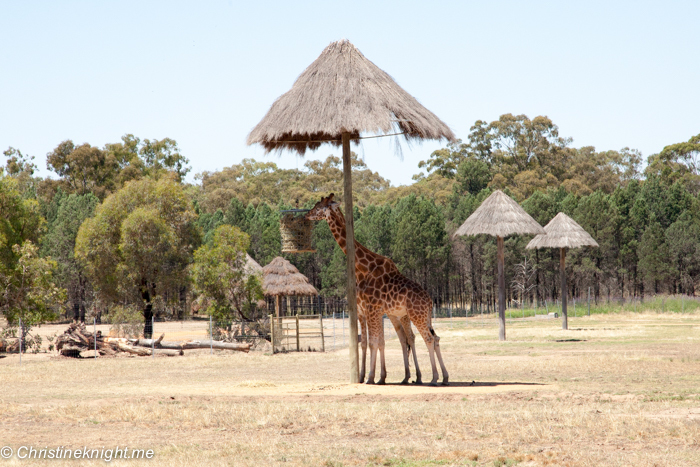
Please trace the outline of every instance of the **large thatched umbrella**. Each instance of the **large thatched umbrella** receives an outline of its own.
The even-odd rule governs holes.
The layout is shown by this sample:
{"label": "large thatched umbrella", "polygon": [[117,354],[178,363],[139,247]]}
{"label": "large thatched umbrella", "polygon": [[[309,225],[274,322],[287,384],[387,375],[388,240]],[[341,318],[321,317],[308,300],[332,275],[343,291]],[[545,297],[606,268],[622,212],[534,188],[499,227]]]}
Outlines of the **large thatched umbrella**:
{"label": "large thatched umbrella", "polygon": [[262,268],[263,278],[262,288],[265,296],[273,296],[276,300],[276,314],[279,319],[280,316],[280,301],[282,296],[317,296],[318,292],[310,283],[307,277],[300,273],[298,269],[288,261],[281,257],[275,257],[269,264]]}
{"label": "large thatched umbrella", "polygon": [[499,340],[506,340],[505,325],[505,289],[504,266],[504,237],[515,234],[545,234],[545,230],[515,201],[500,190],[495,190],[456,231],[452,236],[487,234],[497,237],[497,259],[499,294],[499,319],[500,323]]}
{"label": "large thatched umbrella", "polygon": [[599,246],[595,240],[577,223],[564,213],[560,212],[544,227],[546,235],[537,235],[530,241],[526,247],[528,249],[541,248],[560,248],[560,273],[561,289],[562,311],[562,326],[564,330],[568,329],[567,302],[567,291],[565,267],[566,248],[578,248],[584,246]]}
{"label": "large thatched umbrella", "polygon": [[387,74],[366,58],[347,39],[330,44],[321,54],[298,78],[291,89],[275,101],[266,115],[248,136],[248,144],[260,143],[267,151],[290,149],[302,154],[309,150],[314,150],[326,142],[337,146],[342,144],[347,245],[347,288],[350,330],[351,382],[359,382],[355,264],[354,235],[352,212],[352,187],[350,157],[350,141],[359,142],[364,133],[385,135],[400,134],[409,140],[438,139],[457,140],[449,127],[404,90]]}

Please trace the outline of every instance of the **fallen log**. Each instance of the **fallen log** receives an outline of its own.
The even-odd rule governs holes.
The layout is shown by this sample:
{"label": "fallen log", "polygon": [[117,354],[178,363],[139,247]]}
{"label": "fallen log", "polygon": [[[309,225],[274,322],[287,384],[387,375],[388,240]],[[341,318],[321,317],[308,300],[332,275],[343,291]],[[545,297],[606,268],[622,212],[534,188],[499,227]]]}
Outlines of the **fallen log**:
{"label": "fallen log", "polygon": [[207,340],[203,341],[194,341],[184,342],[181,344],[183,349],[194,349],[209,348],[225,350],[234,350],[238,351],[249,352],[251,345],[250,343],[229,343],[218,341],[214,341]]}
{"label": "fallen log", "polygon": [[[161,335],[157,340],[149,339],[128,339],[130,345],[159,349],[183,350],[198,349],[206,349],[211,348],[223,350],[233,350],[245,352],[249,352],[251,345],[250,343],[229,343],[218,341],[212,342],[208,340],[202,341],[189,341],[181,342],[163,341],[164,335]],[[115,338],[110,338],[110,342]]]}
{"label": "fallen log", "polygon": [[156,355],[176,356],[183,355],[183,350],[196,349],[207,349],[212,348],[216,349],[249,352],[251,347],[251,343],[232,343],[206,340],[198,341],[172,342],[164,341],[165,334],[161,334],[157,339],[145,339],[106,337],[99,331],[93,334],[83,323],[72,323],[64,333],[56,339],[56,348],[62,356],[80,357],[81,352],[95,349],[95,343],[97,343],[97,349],[100,355],[114,355],[118,352],[124,352],[139,356],[152,356],[152,349],[156,350]]}
{"label": "fallen log", "polygon": [[[132,354],[140,356],[151,356],[152,352],[150,348],[140,347],[134,347],[122,342],[117,342],[116,344],[119,350]],[[183,351],[171,350],[165,350],[157,349],[156,355],[174,356],[178,356],[183,355]]]}

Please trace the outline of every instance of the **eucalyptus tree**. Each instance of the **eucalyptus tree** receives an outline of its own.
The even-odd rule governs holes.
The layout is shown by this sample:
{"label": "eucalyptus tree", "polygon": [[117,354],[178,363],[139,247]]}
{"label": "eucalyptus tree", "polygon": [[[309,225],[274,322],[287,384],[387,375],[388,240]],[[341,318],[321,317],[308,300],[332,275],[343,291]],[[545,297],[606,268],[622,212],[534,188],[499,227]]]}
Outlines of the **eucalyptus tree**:
{"label": "eucalyptus tree", "polygon": [[195,223],[196,217],[191,201],[187,198],[181,185],[166,177],[156,181],[146,178],[127,183],[124,188],[111,195],[97,208],[95,216],[84,221],[79,230],[76,242],[75,256],[82,262],[99,295],[108,303],[141,302],[144,316],[144,336],[150,337],[152,333],[153,304],[156,296],[178,296],[178,292],[187,285],[187,267],[192,261],[193,250],[200,244],[200,233]]}
{"label": "eucalyptus tree", "polygon": [[56,278],[60,285],[67,290],[69,299],[72,304],[74,320],[85,321],[86,307],[89,292],[91,287],[83,266],[75,257],[75,244],[79,229],[84,220],[93,216],[99,201],[97,197],[91,193],[81,195],[75,194],[65,195],[61,189],[55,196],[49,211],[47,231],[42,240],[42,247],[41,251],[44,256],[50,256],[57,264]]}
{"label": "eucalyptus tree", "polygon": [[195,289],[207,301],[207,312],[220,320],[243,319],[250,322],[256,318],[253,314],[257,301],[263,299],[263,292],[260,278],[253,272],[246,269],[247,251],[250,241],[249,236],[239,228],[227,225],[221,225],[214,230],[210,242],[197,249],[194,254],[194,262],[191,267],[191,274]]}

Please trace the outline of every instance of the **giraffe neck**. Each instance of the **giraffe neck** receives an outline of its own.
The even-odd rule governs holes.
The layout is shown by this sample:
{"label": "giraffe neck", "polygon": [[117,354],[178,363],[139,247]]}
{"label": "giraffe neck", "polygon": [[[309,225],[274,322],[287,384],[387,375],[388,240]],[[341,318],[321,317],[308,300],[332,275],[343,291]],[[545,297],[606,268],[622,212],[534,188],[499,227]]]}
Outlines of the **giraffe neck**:
{"label": "giraffe neck", "polygon": [[[368,268],[369,264],[372,263],[377,266],[390,260],[371,251],[355,240],[354,242],[355,248],[355,265],[357,281],[361,282],[364,277],[370,272]],[[345,219],[342,213],[338,210],[332,210],[330,215],[327,220],[332,233],[336,241],[345,254],[347,254],[346,227]]]}
{"label": "giraffe neck", "polygon": [[327,217],[327,221],[335,240],[344,253],[347,254],[346,229],[346,225],[344,217],[340,211],[330,210],[330,216]]}

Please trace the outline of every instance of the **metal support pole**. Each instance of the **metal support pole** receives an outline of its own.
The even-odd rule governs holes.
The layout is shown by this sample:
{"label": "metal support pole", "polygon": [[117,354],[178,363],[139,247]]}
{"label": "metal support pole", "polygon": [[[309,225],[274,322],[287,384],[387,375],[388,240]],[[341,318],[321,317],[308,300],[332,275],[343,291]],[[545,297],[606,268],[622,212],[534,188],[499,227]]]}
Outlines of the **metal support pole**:
{"label": "metal support pole", "polygon": [[298,353],[300,350],[300,331],[299,320],[299,316],[300,315],[296,314],[296,348]]}
{"label": "metal support pole", "polygon": [[23,327],[21,318],[19,318],[19,363],[21,367],[22,361],[22,349],[23,331]]}
{"label": "metal support pole", "polygon": [[320,327],[321,337],[322,351],[325,352],[325,345],[324,334],[323,321],[323,317],[320,313],[319,317]]}
{"label": "metal support pole", "polygon": [[335,313],[333,315],[333,348],[335,351],[336,347],[336,338],[335,327],[336,329],[335,322],[335,318],[336,320]]}
{"label": "metal support pole", "polygon": [[152,357],[154,360],[155,352],[155,340],[154,321],[154,316],[152,316],[152,325],[151,330],[152,328],[152,334],[151,338],[152,342]]}
{"label": "metal support pole", "polygon": [[94,317],[93,320],[93,327],[94,331],[93,335],[94,341],[95,359],[97,359],[97,343],[96,324],[96,317]]}
{"label": "metal support pole", "polygon": [[269,315],[270,325],[270,336],[272,347],[272,353],[274,356],[275,350],[275,335],[274,328],[275,330],[274,315],[272,314]]}
{"label": "metal support pole", "polygon": [[213,355],[213,318],[211,314],[210,317],[210,355]]}

